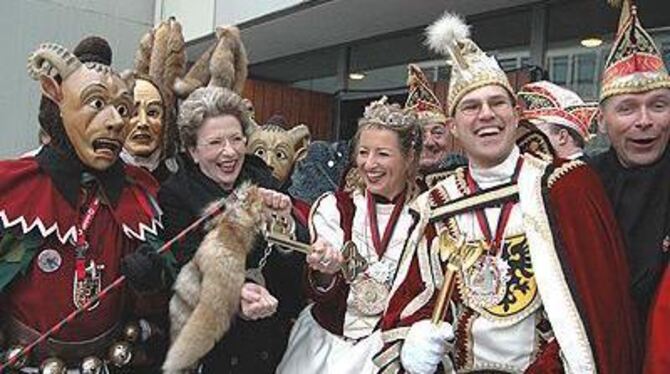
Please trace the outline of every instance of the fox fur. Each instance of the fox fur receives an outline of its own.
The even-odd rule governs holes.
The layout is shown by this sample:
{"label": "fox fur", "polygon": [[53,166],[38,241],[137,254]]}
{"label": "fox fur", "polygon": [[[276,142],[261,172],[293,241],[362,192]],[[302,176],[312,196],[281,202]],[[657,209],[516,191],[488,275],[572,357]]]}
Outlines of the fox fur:
{"label": "fox fur", "polygon": [[154,40],[154,36],[153,29],[144,35],[140,40],[139,47],[135,57],[135,71],[139,73],[148,74],[151,57],[151,51],[153,46]]}
{"label": "fox fur", "polygon": [[216,43],[208,48],[197,60],[183,79],[177,78],[173,88],[178,97],[185,98],[198,87],[209,86],[226,87],[240,94],[242,93],[248,72],[247,68],[248,62],[246,51],[241,40],[239,28],[233,26],[218,26],[216,30]]}
{"label": "fox fur", "polygon": [[153,77],[158,77],[162,84],[163,73],[168,52],[167,43],[169,38],[170,26],[170,22],[161,22],[158,27],[154,29],[153,42],[153,47],[150,54],[149,75]]}
{"label": "fox fur", "polygon": [[255,236],[264,225],[263,200],[259,188],[245,184],[236,190],[235,194],[238,198],[213,220],[211,227],[194,256],[181,270],[175,283],[173,296],[169,306],[171,329],[171,345],[162,369],[166,373],[185,373],[194,369],[198,361],[207,354],[229,329],[231,320],[237,311],[239,305],[241,290],[245,277],[245,263],[246,257],[253,247]]}
{"label": "fox fur", "polygon": [[175,18],[171,17],[167,20],[162,22],[154,29],[149,31],[141,38],[137,52],[136,51],[134,73],[138,75],[149,75],[154,81],[154,83],[159,84],[163,89],[164,98],[169,107],[176,105],[176,101],[175,96],[171,89],[176,79],[184,76],[186,68],[186,57],[185,44],[181,25]]}

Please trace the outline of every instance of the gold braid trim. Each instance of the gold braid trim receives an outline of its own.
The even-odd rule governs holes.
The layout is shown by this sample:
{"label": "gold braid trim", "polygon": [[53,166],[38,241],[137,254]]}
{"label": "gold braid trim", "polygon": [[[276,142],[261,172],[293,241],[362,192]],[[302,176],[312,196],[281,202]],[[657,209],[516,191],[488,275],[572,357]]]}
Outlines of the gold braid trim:
{"label": "gold braid trim", "polygon": [[559,179],[571,171],[587,164],[580,160],[571,160],[573,161],[566,162],[561,165],[557,168],[553,170],[548,179],[548,188],[552,188],[553,184]]}
{"label": "gold braid trim", "polygon": [[627,94],[635,94],[663,88],[670,88],[670,82],[667,76],[663,76],[662,74],[654,74],[653,76],[645,79],[627,80],[620,81],[616,79],[611,83],[605,86],[601,89],[600,102],[601,103],[608,98],[618,95]]}

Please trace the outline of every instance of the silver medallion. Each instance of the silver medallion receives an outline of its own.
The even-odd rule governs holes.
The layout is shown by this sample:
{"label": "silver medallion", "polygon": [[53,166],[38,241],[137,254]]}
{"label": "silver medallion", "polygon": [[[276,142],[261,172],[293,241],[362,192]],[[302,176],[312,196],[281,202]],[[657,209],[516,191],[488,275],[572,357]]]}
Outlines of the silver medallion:
{"label": "silver medallion", "polygon": [[502,258],[495,256],[486,255],[480,257],[471,267],[464,272],[463,279],[466,287],[465,292],[465,297],[470,305],[476,307],[486,308],[494,306],[500,303],[503,299],[507,290],[507,284],[511,277],[509,273],[509,264]]}
{"label": "silver medallion", "polygon": [[352,302],[352,307],[361,314],[367,316],[378,316],[385,310],[390,291],[387,285],[367,276],[362,276],[351,284]]}
{"label": "silver medallion", "polygon": [[61,267],[62,263],[62,258],[59,252],[53,249],[45,249],[38,254],[37,260],[37,264],[40,270],[46,273],[51,273],[57,271]]}

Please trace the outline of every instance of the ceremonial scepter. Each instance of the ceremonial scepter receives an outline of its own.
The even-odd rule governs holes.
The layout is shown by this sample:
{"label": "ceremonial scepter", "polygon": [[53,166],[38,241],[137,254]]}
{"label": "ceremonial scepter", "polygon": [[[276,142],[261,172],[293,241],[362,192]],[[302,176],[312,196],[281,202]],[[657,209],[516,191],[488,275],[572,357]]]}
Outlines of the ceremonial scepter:
{"label": "ceremonial scepter", "polygon": [[446,314],[448,302],[451,298],[458,274],[473,265],[480,256],[482,252],[482,247],[465,242],[465,238],[461,235],[456,240],[446,229],[439,235],[439,247],[441,260],[446,263],[446,268],[444,274],[444,280],[433,310],[431,321],[434,325],[439,325],[444,319]]}

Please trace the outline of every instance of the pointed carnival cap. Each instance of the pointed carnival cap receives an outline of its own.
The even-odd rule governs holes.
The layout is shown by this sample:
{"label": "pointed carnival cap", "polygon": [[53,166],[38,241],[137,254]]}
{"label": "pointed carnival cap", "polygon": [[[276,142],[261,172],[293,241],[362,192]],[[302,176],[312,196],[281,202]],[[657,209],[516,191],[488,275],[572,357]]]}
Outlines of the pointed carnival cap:
{"label": "pointed carnival cap", "polygon": [[499,65],[494,57],[486,55],[470,38],[469,28],[460,16],[447,12],[442,17],[427,28],[427,45],[435,52],[450,56],[452,67],[448,97],[448,115],[453,116],[456,106],[463,96],[474,90],[487,85],[498,85],[506,89],[512,97],[516,97],[506,75]]}
{"label": "pointed carnival cap", "polygon": [[612,6],[622,6],[618,29],[610,54],[606,61],[602,78],[602,84],[600,96],[601,103],[609,97],[621,94],[640,93],[660,88],[670,88],[670,79],[661,55],[652,38],[642,26],[638,17],[636,7],[632,5],[630,0],[607,0]]}
{"label": "pointed carnival cap", "polygon": [[446,123],[447,119],[442,106],[439,100],[432,90],[422,70],[416,64],[408,64],[408,80],[407,82],[409,91],[407,100],[405,104],[405,109],[414,111],[422,125],[426,125],[432,123]]}
{"label": "pointed carnival cap", "polygon": [[551,123],[571,128],[579,134],[585,142],[590,139],[589,129],[594,125],[598,108],[596,103],[586,103],[574,92],[547,81],[540,81],[524,85],[517,94],[518,98],[518,103],[521,109],[521,119],[526,120],[535,126],[541,123]]}

